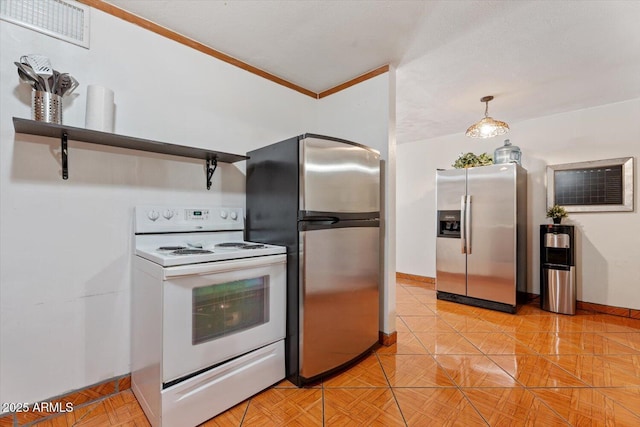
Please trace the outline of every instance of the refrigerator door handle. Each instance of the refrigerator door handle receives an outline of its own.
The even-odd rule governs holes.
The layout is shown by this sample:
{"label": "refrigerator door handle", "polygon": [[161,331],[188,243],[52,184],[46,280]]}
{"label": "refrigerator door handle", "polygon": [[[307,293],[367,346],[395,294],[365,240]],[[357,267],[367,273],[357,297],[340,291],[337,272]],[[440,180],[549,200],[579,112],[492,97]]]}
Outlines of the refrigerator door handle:
{"label": "refrigerator door handle", "polygon": [[333,216],[316,216],[314,217],[302,217],[304,218],[300,221],[315,223],[330,224],[335,224],[339,222],[340,218]]}
{"label": "refrigerator door handle", "polygon": [[461,253],[464,254],[466,253],[466,227],[465,223],[466,215],[466,196],[462,195],[461,198],[460,213],[461,211],[461,219],[460,223],[461,229]]}
{"label": "refrigerator door handle", "polygon": [[466,221],[465,228],[466,233],[465,237],[467,248],[467,254],[472,254],[472,241],[471,237],[472,233],[471,227],[472,207],[472,196],[467,194],[466,199],[466,211],[464,220]]}

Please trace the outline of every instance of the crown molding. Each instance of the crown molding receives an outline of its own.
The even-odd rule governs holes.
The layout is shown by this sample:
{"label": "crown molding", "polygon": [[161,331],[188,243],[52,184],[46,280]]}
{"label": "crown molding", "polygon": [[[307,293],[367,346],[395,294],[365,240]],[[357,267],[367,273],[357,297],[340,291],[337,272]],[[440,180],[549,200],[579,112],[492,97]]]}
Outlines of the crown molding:
{"label": "crown molding", "polygon": [[288,81],[244,62],[160,25],[106,2],[102,0],[77,0],[78,2],[94,8],[113,16],[121,19],[196,50],[200,52],[237,67],[275,83],[316,99],[320,99],[338,92],[369,79],[389,71],[389,64],[385,65],[327,90],[317,93]]}

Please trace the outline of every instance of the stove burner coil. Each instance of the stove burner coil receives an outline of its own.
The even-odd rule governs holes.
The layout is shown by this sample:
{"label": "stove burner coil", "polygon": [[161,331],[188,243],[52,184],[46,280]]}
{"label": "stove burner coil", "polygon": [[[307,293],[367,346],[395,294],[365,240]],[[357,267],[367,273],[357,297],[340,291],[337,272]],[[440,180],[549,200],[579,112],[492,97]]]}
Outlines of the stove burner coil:
{"label": "stove burner coil", "polygon": [[266,248],[266,246],[262,244],[248,244],[241,247],[243,249],[259,249]]}
{"label": "stove burner coil", "polygon": [[206,254],[213,253],[212,251],[201,249],[180,249],[172,252],[171,253],[175,255],[183,255],[202,254]]}
{"label": "stove burner coil", "polygon": [[260,244],[255,244],[240,242],[225,242],[227,243],[223,243],[217,244],[214,246],[217,248],[226,248],[247,249],[259,249],[266,248],[266,245]]}
{"label": "stove burner coil", "polygon": [[228,242],[224,243],[216,244],[215,247],[222,248],[240,248],[246,245],[245,243],[241,242]]}
{"label": "stove burner coil", "polygon": [[161,247],[160,247],[156,250],[165,251],[173,251],[185,249],[187,248],[183,246],[163,246]]}

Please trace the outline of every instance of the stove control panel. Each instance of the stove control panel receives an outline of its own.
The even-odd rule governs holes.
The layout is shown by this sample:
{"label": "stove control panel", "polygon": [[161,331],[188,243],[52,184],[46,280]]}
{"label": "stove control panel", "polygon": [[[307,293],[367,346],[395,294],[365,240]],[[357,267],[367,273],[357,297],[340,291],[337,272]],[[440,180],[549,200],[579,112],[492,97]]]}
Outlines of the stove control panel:
{"label": "stove control panel", "polygon": [[190,221],[207,221],[209,218],[209,213],[210,213],[209,209],[186,209],[185,212],[185,217]]}
{"label": "stove control panel", "polygon": [[142,233],[201,231],[244,230],[244,216],[242,208],[230,207],[209,207],[139,206],[135,208],[135,233]]}

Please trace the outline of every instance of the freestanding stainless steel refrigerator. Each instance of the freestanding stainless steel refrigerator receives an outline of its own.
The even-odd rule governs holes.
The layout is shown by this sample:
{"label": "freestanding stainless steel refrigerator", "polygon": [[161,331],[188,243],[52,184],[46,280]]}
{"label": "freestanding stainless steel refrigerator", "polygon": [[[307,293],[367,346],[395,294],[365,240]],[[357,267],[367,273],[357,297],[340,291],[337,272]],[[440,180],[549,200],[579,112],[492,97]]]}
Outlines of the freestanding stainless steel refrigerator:
{"label": "freestanding stainless steel refrigerator", "polygon": [[436,286],[438,299],[448,300],[512,313],[516,312],[519,297],[524,297],[527,289],[526,282],[527,256],[526,252],[527,224],[527,179],[526,170],[516,163],[510,163],[464,169],[438,170],[436,175],[437,191],[436,272]]}
{"label": "freestanding stainless steel refrigerator", "polygon": [[380,206],[380,154],[369,148],[349,141],[317,135],[306,134],[248,152],[246,184],[247,240],[287,246],[287,333],[285,341],[287,377],[299,387],[343,366],[364,353],[378,341],[380,246],[379,216]]}

